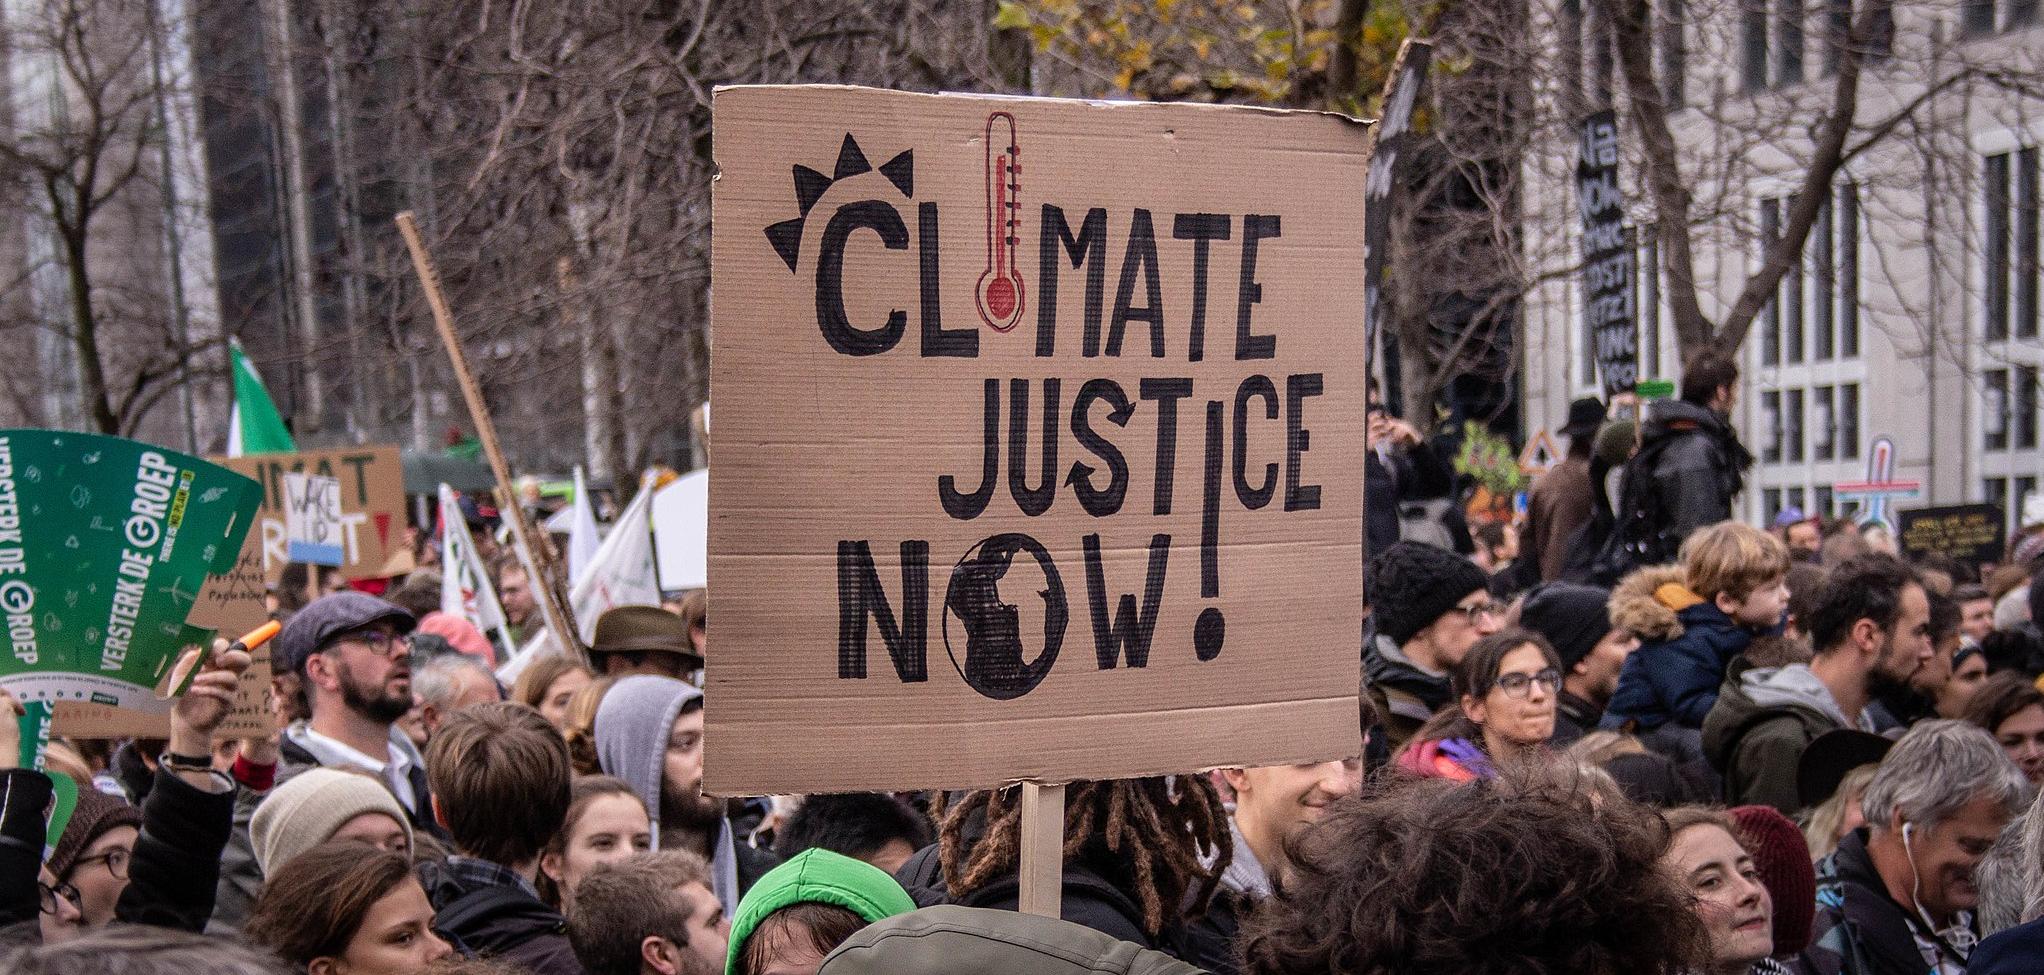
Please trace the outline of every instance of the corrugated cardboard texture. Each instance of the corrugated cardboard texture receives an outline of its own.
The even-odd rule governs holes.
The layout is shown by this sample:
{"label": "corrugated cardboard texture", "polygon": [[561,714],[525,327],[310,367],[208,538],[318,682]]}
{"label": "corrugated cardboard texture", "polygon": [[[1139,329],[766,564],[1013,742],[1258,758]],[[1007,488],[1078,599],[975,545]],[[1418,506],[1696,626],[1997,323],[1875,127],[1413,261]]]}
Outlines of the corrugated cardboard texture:
{"label": "corrugated cardboard texture", "polygon": [[[746,87],[716,93],[712,379],[716,409],[709,560],[718,617],[708,655],[706,785],[720,794],[955,787],[1136,776],[1357,754],[1365,379],[1361,281],[1366,128],[1342,117],[1241,108],[923,95],[839,87]],[[1141,667],[1111,631],[1134,632],[1147,609],[1154,621]],[[917,592],[905,592],[904,561],[922,564]],[[1010,422],[1018,391],[1029,397],[1021,431]],[[1046,426],[1056,437],[1056,463],[1044,463]],[[990,395],[996,442],[985,436]],[[1160,465],[1160,429],[1173,450]]]}
{"label": "corrugated cardboard texture", "polygon": [[368,446],[355,448],[211,459],[264,485],[263,503],[251,532],[259,535],[264,568],[268,581],[275,584],[288,563],[283,480],[285,472],[302,472],[334,477],[340,480],[344,563],[338,571],[346,579],[381,577],[398,568],[393,558],[408,558],[406,538],[407,521],[400,450],[394,446]]}

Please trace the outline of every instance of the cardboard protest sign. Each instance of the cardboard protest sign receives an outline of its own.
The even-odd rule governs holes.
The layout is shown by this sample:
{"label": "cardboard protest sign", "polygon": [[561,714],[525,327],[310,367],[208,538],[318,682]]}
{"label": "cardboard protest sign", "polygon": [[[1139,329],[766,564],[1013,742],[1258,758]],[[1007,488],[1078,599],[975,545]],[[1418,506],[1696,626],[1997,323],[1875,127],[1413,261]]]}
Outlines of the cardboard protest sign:
{"label": "cardboard protest sign", "polygon": [[187,622],[206,576],[230,568],[249,529],[260,492],[249,479],[196,458],[120,438],[44,430],[0,430],[0,611],[4,611],[10,652],[0,659],[0,683],[20,700],[135,706],[152,700],[154,688],[181,649],[211,637]]}
{"label": "cardboard protest sign", "polygon": [[265,572],[273,585],[292,558],[285,474],[306,473],[337,479],[340,493],[339,538],[342,560],[338,565],[343,578],[378,577],[396,554],[406,548],[406,518],[402,465],[398,448],[392,445],[224,458],[216,461],[256,480],[262,485],[262,506],[258,521]]}
{"label": "cardboard protest sign", "polygon": [[1899,542],[1905,554],[1912,558],[1935,554],[1949,556],[1962,562],[1974,564],[1997,562],[2004,556],[2006,523],[2004,514],[1997,506],[1989,504],[1967,504],[1899,511]]}
{"label": "cardboard protest sign", "polygon": [[706,785],[721,794],[981,786],[1020,779],[1062,781],[1313,760],[1357,754],[1365,366],[1362,279],[1366,127],[1338,116],[1229,107],[923,95],[839,87],[743,87],[716,94],[712,397],[724,408],[714,434],[709,557],[719,620],[708,666]]}
{"label": "cardboard protest sign", "polygon": [[340,483],[338,478],[298,472],[287,472],[282,477],[285,497],[287,557],[292,562],[339,567],[344,561],[341,526]]}

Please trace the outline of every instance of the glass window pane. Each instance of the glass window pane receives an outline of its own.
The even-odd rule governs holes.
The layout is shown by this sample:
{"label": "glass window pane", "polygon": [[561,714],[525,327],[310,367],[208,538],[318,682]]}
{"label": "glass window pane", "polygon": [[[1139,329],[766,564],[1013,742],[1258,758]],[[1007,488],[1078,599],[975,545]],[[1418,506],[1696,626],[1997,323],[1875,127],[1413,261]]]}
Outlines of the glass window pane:
{"label": "glass window pane", "polygon": [[1834,245],[1833,208],[1828,200],[1820,209],[1810,240],[1814,295],[1811,307],[1814,318],[1812,324],[1813,358],[1820,361],[1832,358],[1834,347],[1834,331],[1833,322],[1835,303]]}
{"label": "glass window pane", "polygon": [[1830,517],[1834,516],[1836,507],[1833,489],[1830,485],[1819,485],[1814,488],[1815,505],[1812,513]]}
{"label": "glass window pane", "polygon": [[1811,423],[1813,460],[1828,461],[1835,459],[1837,428],[1835,413],[1834,389],[1829,386],[1819,386],[1812,390],[1813,401]]}
{"label": "glass window pane", "polygon": [[1780,489],[1772,488],[1763,489],[1763,515],[1770,523],[1782,510],[1782,493]]}
{"label": "glass window pane", "polygon": [[1984,437],[1984,448],[1988,450],[2006,450],[2009,444],[2011,420],[2011,405],[2009,395],[2009,373],[2006,369],[1988,370],[1983,377],[1982,426]]}
{"label": "glass window pane", "polygon": [[1805,395],[1803,389],[1788,390],[1786,401],[1787,406],[1785,423],[1786,459],[1791,462],[1802,462],[1805,458],[1804,419]]}
{"label": "glass window pane", "polygon": [[1763,424],[1764,438],[1763,461],[1769,463],[1777,463],[1781,461],[1783,450],[1783,436],[1781,406],[1781,394],[1776,391],[1767,391],[1762,394],[1761,420]]}
{"label": "glass window pane", "polygon": [[2012,330],[2016,336],[2035,337],[2039,331],[2039,152],[2035,147],[2021,150],[2016,157],[2015,205],[2014,312]]}
{"label": "glass window pane", "polygon": [[2035,448],[2038,444],[2038,396],[2039,370],[2034,367],[2021,367],[2015,371],[2011,392],[2014,434],[2014,446],[2022,449]]}
{"label": "glass window pane", "polygon": [[1800,82],[1803,77],[1803,0],[1774,0],[1778,30],[1776,40],[1776,69],[1775,84],[1782,85]]}
{"label": "glass window pane", "polygon": [[1767,0],[1744,0],[1742,23],[1742,80],[1744,89],[1749,92],[1763,90],[1768,86],[1769,17]]}
{"label": "glass window pane", "polygon": [[1840,459],[1858,459],[1860,455],[1860,388],[1858,384],[1844,384],[1839,387],[1838,420],[1838,450]]}
{"label": "glass window pane", "polygon": [[1859,215],[1858,185],[1849,181],[1839,188],[1838,226],[1839,258],[1836,272],[1839,284],[1839,354],[1847,359],[1859,355],[1859,258],[1858,249]]}
{"label": "glass window pane", "polygon": [[[1781,315],[1780,311],[1783,289],[1777,286],[1775,297],[1769,302],[1762,314],[1761,333],[1761,357],[1763,365],[1769,366],[1778,365],[1780,360]],[[1780,212],[1780,200],[1772,198],[1762,199],[1759,212],[1760,232],[1760,247],[1763,261],[1768,246],[1779,236]]]}
{"label": "glass window pane", "polygon": [[2005,339],[2009,333],[2010,302],[2009,179],[2010,156],[2003,154],[1987,157],[1984,175],[1984,256],[1986,281],[1985,335],[1990,340]]}

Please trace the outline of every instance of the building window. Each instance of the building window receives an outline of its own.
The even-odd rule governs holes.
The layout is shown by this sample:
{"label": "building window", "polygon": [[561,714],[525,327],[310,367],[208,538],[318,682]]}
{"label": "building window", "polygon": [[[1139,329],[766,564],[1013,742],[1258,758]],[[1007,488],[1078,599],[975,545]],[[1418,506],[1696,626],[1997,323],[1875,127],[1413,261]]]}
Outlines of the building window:
{"label": "building window", "polygon": [[1814,490],[1815,509],[1812,513],[1821,515],[1825,517],[1833,517],[1837,511],[1833,489],[1830,485],[1817,485]]}
{"label": "building window", "polygon": [[2017,27],[2033,25],[2040,21],[2040,10],[2044,10],[2044,4],[2036,0],[2009,0],[2008,5],[2007,25],[2011,30]]}
{"label": "building window", "polygon": [[1850,38],[1853,10],[1853,0],[1825,0],[1826,12],[1825,24],[1826,30],[1823,60],[1823,71],[1826,76],[1835,75],[1843,60],[1843,55]]}
{"label": "building window", "polygon": [[2013,492],[2009,506],[2009,517],[2012,529],[2020,526],[2025,501],[2037,492],[2038,480],[2035,476],[2021,476],[2013,480]]}
{"label": "building window", "polygon": [[1812,358],[1820,361],[1832,359],[1835,346],[1835,312],[1837,297],[1835,274],[1835,242],[1832,205],[1828,201],[1820,208],[1810,243],[1813,284],[1815,293],[1811,308],[1814,316]]}
{"label": "building window", "polygon": [[1855,460],[1860,457],[1860,388],[1858,384],[1843,384],[1838,387],[1837,423],[1838,427],[1837,442],[1839,459]]}
{"label": "building window", "polygon": [[[1774,366],[1780,363],[1781,318],[1780,311],[1781,288],[1777,287],[1775,298],[1768,303],[1762,314],[1760,346],[1763,366]],[[1759,214],[1761,251],[1764,259],[1767,250],[1779,236],[1780,222],[1780,200],[1768,198],[1761,201]]]}
{"label": "building window", "polygon": [[1830,461],[1836,458],[1837,425],[1834,387],[1820,386],[1812,389],[1812,459],[1818,461]]}
{"label": "building window", "polygon": [[1962,0],[1962,12],[1961,16],[1963,32],[1970,35],[1992,33],[1996,26],[1995,0]]}
{"label": "building window", "polygon": [[1983,481],[1983,502],[2002,512],[2012,522],[2016,512],[2011,510],[2008,500],[2008,478],[1988,478]]}
{"label": "building window", "polygon": [[1583,34],[1585,27],[1585,19],[1580,0],[1563,0],[1558,16],[1560,82],[1563,96],[1571,116],[1586,114],[1586,108],[1582,103]]}
{"label": "building window", "polygon": [[1742,20],[1742,81],[1744,90],[1748,92],[1762,91],[1768,87],[1770,19],[1767,0],[1744,0]]}
{"label": "building window", "polygon": [[1766,431],[1762,458],[1764,463],[1778,463],[1782,460],[1783,449],[1782,408],[1780,392],[1771,390],[1762,392],[1762,420]]}
{"label": "building window", "polygon": [[2032,449],[2038,446],[2038,414],[2039,370],[2035,367],[2025,366],[2015,369],[2011,391],[2014,447],[2021,449]]}
{"label": "building window", "polygon": [[1804,419],[1805,395],[1802,389],[1793,389],[1786,392],[1786,417],[1783,425],[1786,440],[1785,451],[1785,458],[1788,462],[1797,463],[1804,462],[1805,456]]}
{"label": "building window", "polygon": [[2039,331],[2039,286],[2040,264],[2039,219],[2039,153],[2036,147],[2019,150],[2015,157],[2015,245],[2014,270],[2016,274],[2012,330],[2017,337],[2036,337]]}
{"label": "building window", "polygon": [[1787,506],[1803,512],[1807,516],[1809,510],[1805,507],[1806,497],[1806,490],[1801,487],[1788,488],[1784,495],[1784,501]]}
{"label": "building window", "polygon": [[2006,450],[2009,445],[2010,435],[2011,405],[2009,395],[2010,372],[2006,369],[1988,370],[1984,375],[1983,408],[1982,412],[1984,440],[1984,449],[1989,450]]}
{"label": "building window", "polygon": [[1771,523],[1775,517],[1782,512],[1782,490],[1777,488],[1765,488],[1763,492],[1763,517]]}
{"label": "building window", "polygon": [[1614,104],[1616,67],[1615,34],[1601,4],[1591,8],[1587,45],[1590,49],[1591,91],[1591,110],[1599,110],[1610,107]]}
{"label": "building window", "polygon": [[1858,245],[1859,223],[1859,188],[1857,182],[1847,182],[1838,189],[1837,216],[1838,256],[1837,267],[1839,302],[1838,317],[1839,333],[1837,348],[1842,357],[1851,358],[1859,356],[1859,250]]}
{"label": "building window", "polygon": [[1986,157],[1984,177],[1985,212],[1984,220],[1985,303],[1985,336],[1990,341],[2006,339],[2009,335],[2010,301],[2009,287],[2010,267],[2010,195],[2009,191],[2010,157],[2007,153]]}
{"label": "building window", "polygon": [[1772,0],[1776,24],[1774,85],[1794,84],[1803,80],[1804,32],[1803,28],[1804,0]]}
{"label": "building window", "polygon": [[[1784,302],[1782,321],[1782,360],[1789,364],[1801,363],[1804,358],[1805,318],[1804,255],[1799,254],[1792,259],[1776,295]],[[1793,210],[1795,203],[1792,198],[1782,202],[1783,210]],[[1811,240],[1806,237],[1806,248]]]}
{"label": "building window", "polygon": [[1679,110],[1686,103],[1686,50],[1687,0],[1659,0],[1660,19],[1658,35],[1661,75],[1664,103],[1670,113]]}

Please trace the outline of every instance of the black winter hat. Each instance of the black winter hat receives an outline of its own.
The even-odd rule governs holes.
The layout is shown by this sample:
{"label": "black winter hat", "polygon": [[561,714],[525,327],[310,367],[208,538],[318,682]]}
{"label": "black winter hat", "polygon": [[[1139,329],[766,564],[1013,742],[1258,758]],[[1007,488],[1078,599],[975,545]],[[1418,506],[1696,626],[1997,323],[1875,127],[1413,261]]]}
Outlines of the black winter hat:
{"label": "black winter hat", "polygon": [[1377,632],[1402,645],[1452,609],[1471,593],[1487,591],[1488,580],[1482,571],[1469,560],[1447,550],[1417,542],[1401,541],[1385,549],[1372,560],[1367,592]]}
{"label": "black winter hat", "polygon": [[1597,643],[1612,630],[1609,614],[1610,591],[1600,587],[1551,581],[1536,587],[1528,593],[1520,611],[1520,625],[1545,637],[1556,648],[1565,673],[1588,656]]}

